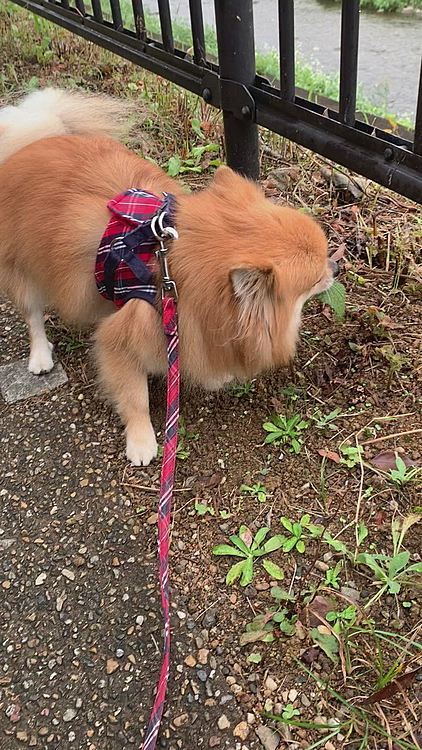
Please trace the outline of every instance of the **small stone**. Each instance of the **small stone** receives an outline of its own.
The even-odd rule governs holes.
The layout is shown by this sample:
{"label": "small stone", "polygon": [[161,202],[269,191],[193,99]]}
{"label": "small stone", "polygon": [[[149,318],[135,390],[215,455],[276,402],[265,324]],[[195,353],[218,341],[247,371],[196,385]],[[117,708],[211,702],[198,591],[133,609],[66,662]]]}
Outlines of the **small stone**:
{"label": "small stone", "polygon": [[83,704],[82,698],[78,697],[76,700],[75,704],[77,709],[81,708]]}
{"label": "small stone", "polygon": [[211,736],[209,740],[209,747],[211,748],[218,747],[221,743],[221,738],[217,736]]}
{"label": "small stone", "polygon": [[184,663],[189,667],[195,667],[196,665],[196,659],[190,654],[185,658]]}
{"label": "small stone", "polygon": [[305,694],[301,695],[301,702],[304,707],[309,707],[311,704],[311,702]]}
{"label": "small stone", "polygon": [[79,568],[80,567],[84,566],[86,562],[84,557],[77,555],[73,560],[74,565]]}
{"label": "small stone", "polygon": [[187,713],[183,713],[175,718],[173,721],[174,726],[178,728],[184,725],[188,722],[189,718],[189,716]]}
{"label": "small stone", "polygon": [[198,670],[197,672],[197,676],[200,681],[205,683],[207,681],[208,677],[207,672],[204,670]]}
{"label": "small stone", "polygon": [[40,728],[38,732],[40,736],[45,736],[49,734],[49,728],[46,726],[44,726]]}
{"label": "small stone", "polygon": [[249,712],[247,714],[247,722],[250,726],[251,725],[255,723],[255,716],[253,713]]}
{"label": "small stone", "polygon": [[326,572],[329,568],[329,565],[325,562],[318,560],[317,562],[316,560],[315,566],[318,570],[322,572]]}
{"label": "small stone", "polygon": [[6,580],[2,582],[2,588],[6,590],[8,590],[11,586],[11,582],[10,580]]}
{"label": "small stone", "polygon": [[63,721],[65,722],[69,722],[73,720],[76,717],[77,713],[76,709],[72,708],[68,708],[63,715]]}
{"label": "small stone", "polygon": [[67,579],[71,581],[74,581],[75,579],[75,573],[65,568],[61,571],[61,572],[63,576]]}
{"label": "small stone", "polygon": [[116,657],[118,658],[122,658],[124,655],[124,650],[120,648],[117,648],[116,651]]}
{"label": "small stone", "polygon": [[290,690],[288,694],[288,699],[293,703],[296,699],[298,695],[298,691],[294,688]]}
{"label": "small stone", "polygon": [[178,610],[177,613],[178,618],[182,621],[184,621],[186,618],[186,613],[180,610]]}
{"label": "small stone", "polygon": [[221,730],[229,729],[230,727],[230,722],[225,714],[224,714],[219,717],[219,718],[217,722],[218,728]]}
{"label": "small stone", "polygon": [[204,628],[209,628],[215,625],[216,621],[217,610],[214,608],[210,608],[205,614],[202,621]]}
{"label": "small stone", "polygon": [[35,375],[29,372],[28,367],[29,359],[19,361],[7,364],[0,367],[0,392],[7,403],[13,403],[20,400],[24,400],[36,395],[50,391],[59,386],[67,382],[68,378],[60,363],[55,363],[54,369],[50,372],[39,375]]}
{"label": "small stone", "polygon": [[114,659],[108,659],[106,665],[106,671],[108,675],[112,674],[113,673],[118,669],[119,665],[119,663]]}
{"label": "small stone", "polygon": [[330,741],[327,741],[324,746],[325,749],[328,750],[336,750],[336,748],[334,744]]}
{"label": "small stone", "polygon": [[63,608],[63,606],[67,598],[66,592],[64,591],[56,597],[56,608],[57,612],[61,612]]}
{"label": "small stone", "polygon": [[241,721],[243,722],[238,723],[234,729],[233,732],[233,736],[238,738],[242,740],[246,740],[249,734],[250,729],[248,725],[245,721]]}
{"label": "small stone", "polygon": [[208,659],[209,651],[208,649],[200,649],[197,656],[198,662],[203,665],[207,664]]}
{"label": "small stone", "polygon": [[277,690],[277,684],[274,679],[270,676],[268,676],[265,681],[265,687],[268,691],[273,692]]}
{"label": "small stone", "polygon": [[39,574],[35,581],[35,585],[38,586],[42,585],[45,581],[47,577],[47,574],[43,572]]}
{"label": "small stone", "polygon": [[268,727],[261,725],[255,730],[257,735],[260,740],[264,750],[275,750],[279,747],[280,741],[280,737],[277,733],[273,731]]}
{"label": "small stone", "polygon": [[18,731],[16,734],[16,738],[17,738],[19,742],[27,742],[28,740],[28,733],[25,731]]}
{"label": "small stone", "polygon": [[360,592],[353,588],[349,586],[342,586],[340,590],[340,593],[345,596],[353,602],[356,603],[360,600]]}
{"label": "small stone", "polygon": [[137,625],[142,626],[142,625],[144,621],[144,617],[141,615],[140,615],[136,617],[136,623]]}

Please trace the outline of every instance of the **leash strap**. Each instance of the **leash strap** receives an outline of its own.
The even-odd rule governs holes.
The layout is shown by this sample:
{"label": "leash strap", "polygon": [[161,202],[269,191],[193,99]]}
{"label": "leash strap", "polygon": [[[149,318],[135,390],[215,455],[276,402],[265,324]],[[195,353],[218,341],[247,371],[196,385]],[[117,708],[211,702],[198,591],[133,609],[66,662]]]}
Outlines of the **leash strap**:
{"label": "leash strap", "polygon": [[173,491],[178,437],[179,403],[179,388],[180,384],[179,367],[179,340],[178,336],[176,300],[173,295],[164,292],[162,301],[163,307],[163,323],[167,341],[168,372],[167,377],[167,405],[163,457],[161,473],[160,496],[158,510],[158,528],[159,572],[164,628],[163,660],[153,708],[146,731],[141,750],[154,750],[163,712],[169,673],[170,639],[169,578],[169,532],[171,512],[171,504]]}

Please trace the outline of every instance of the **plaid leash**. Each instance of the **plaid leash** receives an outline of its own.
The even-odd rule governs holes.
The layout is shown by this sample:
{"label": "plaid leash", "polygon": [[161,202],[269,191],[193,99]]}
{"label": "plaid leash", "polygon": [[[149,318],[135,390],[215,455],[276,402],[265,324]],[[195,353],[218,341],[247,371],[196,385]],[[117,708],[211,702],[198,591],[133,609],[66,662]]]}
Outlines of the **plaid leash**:
{"label": "plaid leash", "polygon": [[156,237],[160,242],[160,248],[157,252],[163,275],[162,289],[163,325],[167,340],[168,371],[167,376],[167,407],[163,457],[161,473],[160,494],[158,509],[158,529],[159,573],[164,629],[163,660],[153,707],[145,735],[141,750],[154,750],[163,712],[169,673],[170,639],[169,578],[169,531],[178,439],[179,397],[180,376],[179,371],[179,341],[177,323],[176,286],[169,276],[166,258],[166,249],[163,242],[164,236],[172,236],[165,231]]}

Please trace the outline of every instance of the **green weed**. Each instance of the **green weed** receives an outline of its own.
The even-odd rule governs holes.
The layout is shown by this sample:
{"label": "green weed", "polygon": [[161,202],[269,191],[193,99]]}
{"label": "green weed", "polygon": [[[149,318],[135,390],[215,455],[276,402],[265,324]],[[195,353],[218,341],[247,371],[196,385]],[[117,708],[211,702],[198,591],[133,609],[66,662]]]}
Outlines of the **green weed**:
{"label": "green weed", "polygon": [[[226,576],[226,581],[227,585],[231,585],[240,578],[240,584],[245,587],[253,580],[254,574],[254,563],[258,557],[263,557],[280,548],[282,544],[282,540],[279,534],[265,541],[270,531],[269,527],[263,527],[257,531],[254,537],[246,526],[241,526],[237,535],[232,535],[229,538],[233,546],[222,544],[216,545],[213,549],[213,554],[219,556],[225,555],[239,557],[243,559],[234,564],[229,570]],[[268,561],[264,560],[264,568]]]}
{"label": "green weed", "polygon": [[303,439],[301,433],[308,428],[309,423],[302,418],[298,413],[289,418],[284,415],[280,414],[274,416],[272,421],[263,423],[263,428],[268,434],[264,441],[266,444],[287,445],[290,451],[296,454],[300,453],[303,443]]}

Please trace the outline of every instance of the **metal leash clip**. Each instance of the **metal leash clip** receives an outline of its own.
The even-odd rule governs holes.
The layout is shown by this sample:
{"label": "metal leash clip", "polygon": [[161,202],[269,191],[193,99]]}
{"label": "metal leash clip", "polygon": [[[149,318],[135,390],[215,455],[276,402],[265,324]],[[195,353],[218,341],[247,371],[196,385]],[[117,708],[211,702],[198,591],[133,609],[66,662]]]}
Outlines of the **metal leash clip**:
{"label": "metal leash clip", "polygon": [[176,229],[170,226],[164,227],[163,223],[166,212],[163,212],[158,215],[153,217],[151,224],[151,230],[158,242],[160,246],[156,251],[156,256],[159,262],[162,276],[162,297],[166,294],[172,294],[176,300],[178,298],[176,283],[171,277],[169,271],[167,255],[168,249],[165,245],[165,239],[178,239],[178,233]]}

